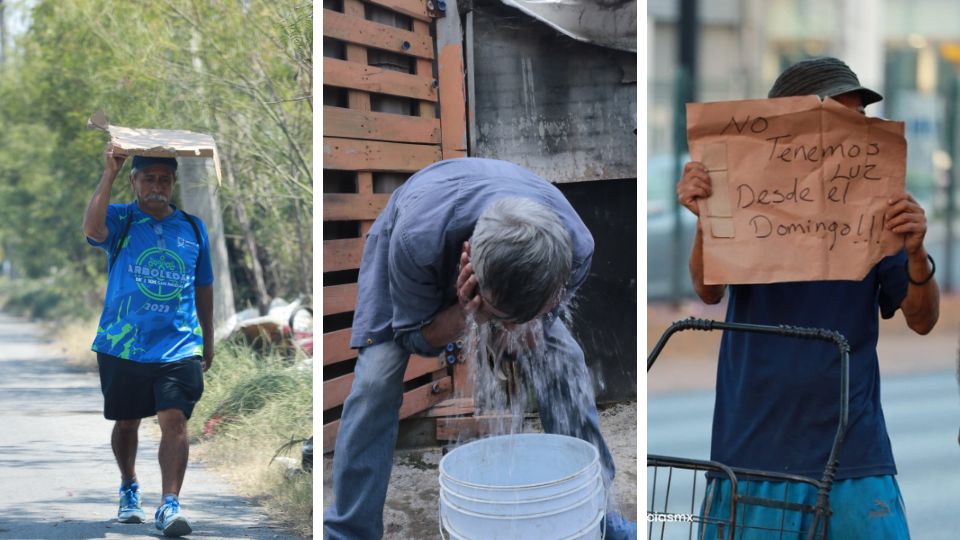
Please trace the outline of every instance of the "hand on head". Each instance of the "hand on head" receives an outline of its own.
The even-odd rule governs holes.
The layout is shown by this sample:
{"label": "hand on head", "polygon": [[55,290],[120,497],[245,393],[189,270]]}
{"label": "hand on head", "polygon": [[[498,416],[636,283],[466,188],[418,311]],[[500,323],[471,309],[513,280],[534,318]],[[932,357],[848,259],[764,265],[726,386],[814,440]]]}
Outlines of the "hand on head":
{"label": "hand on head", "polygon": [[126,155],[119,152],[114,152],[111,142],[107,142],[104,157],[104,172],[108,173],[114,177],[119,173],[127,157]]}
{"label": "hand on head", "polygon": [[460,269],[456,285],[457,289],[458,300],[466,315],[473,315],[478,322],[486,322],[486,318],[481,308],[483,301],[479,293],[479,285],[470,260],[470,246],[469,241],[463,243],[463,249],[460,259]]}
{"label": "hand on head", "polygon": [[892,197],[888,201],[888,207],[885,214],[886,228],[895,234],[904,235],[905,239],[905,248],[909,254],[915,253],[923,248],[923,243],[927,227],[927,222],[924,210],[907,191],[905,191]]}
{"label": "hand on head", "polygon": [[707,169],[702,163],[696,162],[689,162],[685,164],[683,175],[676,189],[678,201],[691,212],[695,215],[699,215],[698,199],[709,197],[712,192],[711,181]]}

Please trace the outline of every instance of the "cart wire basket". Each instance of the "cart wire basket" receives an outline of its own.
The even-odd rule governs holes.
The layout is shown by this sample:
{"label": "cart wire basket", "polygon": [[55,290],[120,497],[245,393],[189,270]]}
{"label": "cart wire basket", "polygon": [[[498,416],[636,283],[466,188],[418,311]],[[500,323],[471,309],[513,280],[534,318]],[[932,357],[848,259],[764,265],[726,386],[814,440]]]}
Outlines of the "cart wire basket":
{"label": "cart wire basket", "polygon": [[[836,345],[839,351],[840,387],[838,426],[822,476],[819,480],[802,476],[732,467],[717,462],[647,454],[648,539],[729,540],[745,539],[810,540],[827,538],[830,514],[829,495],[834,481],[848,420],[849,382],[849,344],[841,333],[825,329],[747,324],[691,318],[674,323],[664,332],[647,358],[648,373],[669,339],[677,332],[691,330],[709,331],[718,330],[767,334],[793,338],[822,340]],[[812,504],[795,502],[790,495],[797,492],[798,487],[817,492]],[[762,482],[769,488],[754,494],[737,483],[744,480]],[[729,496],[718,496],[717,486],[722,482],[729,487]]]}

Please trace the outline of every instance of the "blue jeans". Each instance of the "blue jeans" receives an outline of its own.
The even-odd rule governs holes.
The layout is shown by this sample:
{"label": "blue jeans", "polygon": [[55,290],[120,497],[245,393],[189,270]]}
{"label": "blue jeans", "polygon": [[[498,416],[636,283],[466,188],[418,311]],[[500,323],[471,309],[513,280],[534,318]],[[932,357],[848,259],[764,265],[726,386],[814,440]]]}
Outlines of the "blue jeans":
{"label": "blue jeans", "polygon": [[[410,354],[392,341],[361,349],[354,373],[355,377],[350,393],[343,407],[335,449],[333,468],[333,501],[324,513],[324,538],[331,540],[356,540],[379,539],[383,536],[383,511],[398,430],[399,412],[402,401],[403,376]],[[554,349],[557,357],[569,359],[562,370],[535,389],[545,432],[571,435],[593,443],[599,451],[604,472],[604,479],[608,486],[614,475],[613,459],[601,435],[592,389],[572,386],[570,381],[581,380],[570,375],[587,375],[582,350],[561,322],[555,320],[546,332],[546,347]],[[622,527],[622,518],[611,512],[607,524],[612,528]],[[561,415],[552,412],[562,408],[565,414]],[[585,416],[577,415],[578,411],[586,411]],[[555,407],[559,401],[564,407]]]}

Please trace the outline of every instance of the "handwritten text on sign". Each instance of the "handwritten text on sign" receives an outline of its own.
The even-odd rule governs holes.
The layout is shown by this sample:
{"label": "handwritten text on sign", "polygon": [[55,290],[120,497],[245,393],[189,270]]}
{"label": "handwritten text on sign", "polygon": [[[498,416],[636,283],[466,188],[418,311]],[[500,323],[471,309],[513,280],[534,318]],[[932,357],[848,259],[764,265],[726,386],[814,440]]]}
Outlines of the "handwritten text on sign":
{"label": "handwritten text on sign", "polygon": [[710,174],[714,194],[700,205],[701,222],[704,232],[704,276],[707,284],[759,283],[837,279],[860,280],[884,255],[895,253],[902,245],[902,239],[886,231],[884,217],[888,198],[904,189],[906,150],[902,123],[866,117],[831,99],[821,101],[814,96],[687,105],[688,135],[692,160],[703,162]]}

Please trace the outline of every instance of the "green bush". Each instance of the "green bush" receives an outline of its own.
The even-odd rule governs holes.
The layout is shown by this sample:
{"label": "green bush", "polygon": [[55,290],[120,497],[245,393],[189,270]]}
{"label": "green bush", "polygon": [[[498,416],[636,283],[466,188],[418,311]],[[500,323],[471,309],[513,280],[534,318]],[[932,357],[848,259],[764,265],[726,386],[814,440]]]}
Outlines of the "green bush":
{"label": "green bush", "polygon": [[83,279],[74,274],[63,272],[55,272],[51,277],[37,279],[0,279],[0,296],[3,300],[3,310],[14,315],[49,321],[71,321],[96,316],[99,310],[99,306],[93,306],[90,296],[80,291],[89,291],[94,283],[89,282],[83,283]]}

